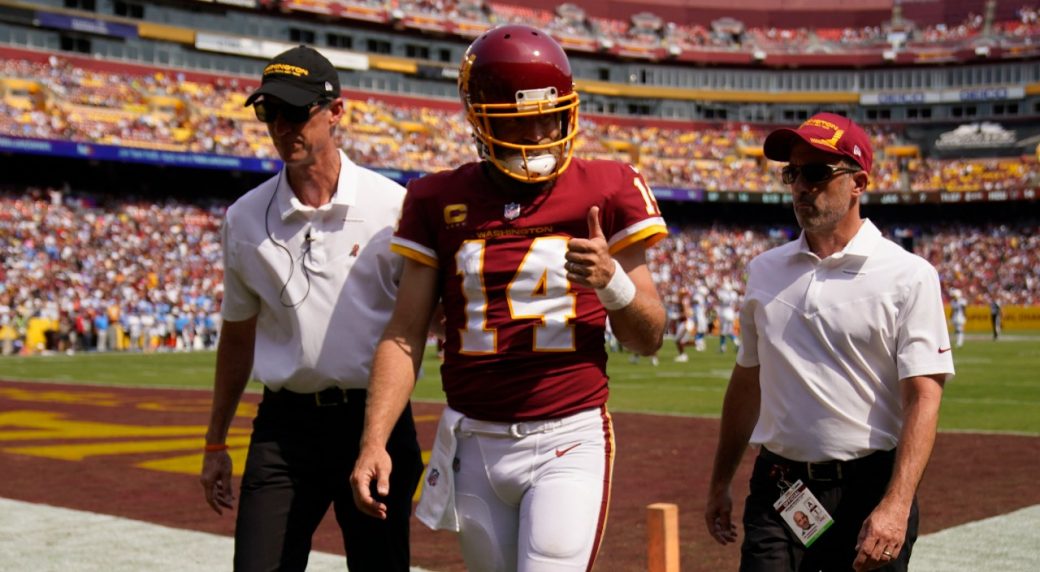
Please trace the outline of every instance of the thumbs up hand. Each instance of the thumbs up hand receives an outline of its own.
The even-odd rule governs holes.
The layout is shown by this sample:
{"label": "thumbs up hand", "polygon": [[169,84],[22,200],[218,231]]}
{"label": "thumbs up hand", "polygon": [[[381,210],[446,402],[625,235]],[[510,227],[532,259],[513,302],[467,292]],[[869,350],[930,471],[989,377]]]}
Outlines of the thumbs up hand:
{"label": "thumbs up hand", "polygon": [[569,239],[565,267],[567,279],[573,283],[593,288],[602,288],[609,282],[615,270],[615,263],[609,252],[607,240],[600,224],[599,215],[600,210],[598,206],[592,206],[589,210],[587,215],[588,231],[588,239],[575,238]]}
{"label": "thumbs up hand", "polygon": [[604,243],[606,242],[606,238],[600,225],[599,216],[599,206],[591,206],[587,214],[587,221],[589,232],[589,240],[598,239],[603,239]]}

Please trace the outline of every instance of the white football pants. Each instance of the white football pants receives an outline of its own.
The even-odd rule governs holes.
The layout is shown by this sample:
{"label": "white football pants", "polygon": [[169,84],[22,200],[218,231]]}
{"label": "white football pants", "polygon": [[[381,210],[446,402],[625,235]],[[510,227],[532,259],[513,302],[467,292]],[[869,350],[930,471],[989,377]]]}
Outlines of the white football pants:
{"label": "white football pants", "polygon": [[612,421],[605,407],[583,411],[562,419],[516,423],[495,423],[464,418],[459,426],[455,478],[456,504],[460,525],[460,541],[465,562],[470,572],[584,572],[589,570],[597,555],[607,518],[614,453]]}

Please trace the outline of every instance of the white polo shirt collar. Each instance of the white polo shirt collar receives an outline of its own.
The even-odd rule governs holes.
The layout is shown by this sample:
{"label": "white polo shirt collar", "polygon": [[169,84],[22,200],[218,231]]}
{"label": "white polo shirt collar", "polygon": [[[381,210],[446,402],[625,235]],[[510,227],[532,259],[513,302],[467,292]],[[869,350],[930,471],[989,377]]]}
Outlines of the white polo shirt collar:
{"label": "white polo shirt collar", "polygon": [[[826,258],[838,260],[848,256],[867,258],[871,253],[875,252],[878,245],[883,238],[882,233],[869,219],[863,219],[860,227],[857,232],[847,245],[840,251]],[[807,255],[819,260],[819,256],[812,252],[804,231],[799,236],[798,249],[791,254],[799,256]]]}
{"label": "white polo shirt collar", "polygon": [[341,168],[337,183],[337,189],[331,198],[330,202],[318,207],[312,207],[301,202],[296,196],[290,186],[286,169],[284,165],[279,175],[276,193],[276,202],[281,219],[285,221],[297,213],[303,213],[310,214],[338,209],[346,211],[356,204],[357,196],[358,168],[340,149]]}

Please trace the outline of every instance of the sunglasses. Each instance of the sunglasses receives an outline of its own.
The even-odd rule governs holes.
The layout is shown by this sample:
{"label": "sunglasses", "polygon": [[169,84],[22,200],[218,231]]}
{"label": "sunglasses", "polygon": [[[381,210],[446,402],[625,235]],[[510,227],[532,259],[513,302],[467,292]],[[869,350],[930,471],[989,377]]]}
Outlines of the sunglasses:
{"label": "sunglasses", "polygon": [[795,165],[789,164],[783,167],[781,173],[782,182],[787,185],[794,185],[800,176],[804,182],[809,185],[816,185],[826,182],[839,175],[847,173],[854,173],[862,170],[857,168],[845,167],[839,164],[833,165],[822,163],[812,163],[803,165]]}
{"label": "sunglasses", "polygon": [[316,107],[327,107],[332,101],[324,99],[320,99],[306,106],[295,106],[284,104],[262,101],[255,103],[253,107],[257,120],[264,123],[272,123],[280,117],[284,118],[287,122],[295,124],[301,124],[307,122],[311,116],[311,110]]}

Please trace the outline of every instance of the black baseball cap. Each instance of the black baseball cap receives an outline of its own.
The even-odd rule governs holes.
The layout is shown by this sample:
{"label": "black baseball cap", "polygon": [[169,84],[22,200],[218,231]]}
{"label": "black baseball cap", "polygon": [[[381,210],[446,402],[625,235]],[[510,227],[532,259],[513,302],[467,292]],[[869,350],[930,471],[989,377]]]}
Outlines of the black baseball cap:
{"label": "black baseball cap", "polygon": [[246,99],[245,106],[251,106],[261,95],[270,95],[280,99],[291,105],[300,107],[309,105],[320,99],[333,99],[340,96],[340,85],[338,73],[329,60],[317,51],[307,46],[301,45],[277,55],[265,66],[262,77],[261,86]]}

